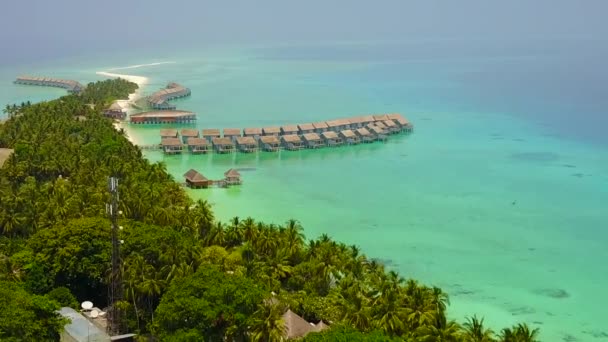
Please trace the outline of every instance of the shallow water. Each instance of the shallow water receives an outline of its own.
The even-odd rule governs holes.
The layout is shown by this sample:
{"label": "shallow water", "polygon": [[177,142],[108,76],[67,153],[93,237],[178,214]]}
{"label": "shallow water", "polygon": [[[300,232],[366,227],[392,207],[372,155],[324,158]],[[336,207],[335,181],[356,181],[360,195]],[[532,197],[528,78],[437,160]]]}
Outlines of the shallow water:
{"label": "shallow water", "polygon": [[[401,112],[416,124],[414,134],[391,137],[386,143],[310,151],[224,155],[166,156],[158,152],[145,152],[150,161],[164,161],[177,180],[192,167],[214,180],[230,167],[241,168],[244,184],[239,187],[190,191],[191,196],[211,201],[219,219],[250,216],[279,224],[293,217],[303,222],[308,238],[327,233],[335,239],[362,246],[364,252],[409,276],[443,287],[452,294],[450,312],[457,320],[476,313],[498,328],[523,320],[541,328],[544,341],[558,341],[571,335],[582,341],[603,341],[608,335],[602,316],[608,300],[598,293],[608,286],[607,243],[608,161],[608,140],[594,128],[605,121],[604,97],[592,104],[595,82],[576,85],[586,91],[572,92],[564,73],[556,72],[566,63],[581,62],[579,56],[518,46],[516,51],[494,47],[465,49],[451,58],[444,54],[452,45],[431,49],[426,45],[372,46],[274,48],[268,47],[238,51],[183,51],[165,60],[177,62],[120,71],[150,77],[149,93],[173,80],[192,88],[192,97],[177,101],[178,107],[198,113],[198,128],[249,127],[306,122],[370,113]],[[114,67],[159,62],[136,54],[103,63],[93,60],[73,73],[74,77]],[[39,91],[39,98],[56,96],[56,91],[2,85],[4,103]],[[130,136],[138,143],[157,143],[159,127],[124,126]],[[566,124],[563,118],[575,107],[581,125]],[[577,80],[588,71],[581,67],[571,80]]]}

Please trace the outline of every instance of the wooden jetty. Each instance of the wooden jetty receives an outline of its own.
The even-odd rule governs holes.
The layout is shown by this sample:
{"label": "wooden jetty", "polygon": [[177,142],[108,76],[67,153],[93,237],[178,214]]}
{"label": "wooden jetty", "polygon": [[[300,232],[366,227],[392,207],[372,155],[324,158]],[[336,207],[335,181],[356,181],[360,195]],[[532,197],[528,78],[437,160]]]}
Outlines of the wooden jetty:
{"label": "wooden jetty", "polygon": [[158,91],[147,97],[146,101],[151,108],[158,110],[175,110],[176,106],[168,102],[168,101],[179,98],[189,96],[191,95],[191,90],[179,84],[175,83],[169,83],[163,90]]}
{"label": "wooden jetty", "polygon": [[161,144],[140,146],[144,150],[161,150],[169,154],[176,154],[186,150],[192,153],[205,153],[212,151],[219,153],[231,153],[235,151],[250,153],[259,150],[273,152],[283,149],[292,151],[307,148],[313,149],[328,146],[353,145],[361,143],[370,143],[374,141],[386,141],[388,135],[413,131],[413,125],[400,114],[386,114],[368,115],[322,122],[293,125],[275,126],[260,128],[226,128],[222,130],[214,128],[204,129],[200,132],[195,129],[181,129],[181,136],[177,129],[162,129],[160,133],[161,137]]}
{"label": "wooden jetty", "polygon": [[76,81],[72,80],[59,79],[43,77],[21,76],[14,81],[15,84],[28,85],[44,86],[55,87],[66,89],[70,93],[80,93],[85,87],[80,83]]}

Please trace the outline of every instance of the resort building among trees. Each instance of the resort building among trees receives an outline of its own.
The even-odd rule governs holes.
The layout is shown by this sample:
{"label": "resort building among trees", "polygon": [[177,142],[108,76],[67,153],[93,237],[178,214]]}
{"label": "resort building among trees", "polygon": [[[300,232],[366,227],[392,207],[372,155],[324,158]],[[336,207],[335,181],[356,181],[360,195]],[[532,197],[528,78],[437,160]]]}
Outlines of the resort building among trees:
{"label": "resort building among trees", "polygon": [[124,120],[126,117],[126,113],[118,102],[115,101],[103,112],[104,116],[113,119],[120,120]]}

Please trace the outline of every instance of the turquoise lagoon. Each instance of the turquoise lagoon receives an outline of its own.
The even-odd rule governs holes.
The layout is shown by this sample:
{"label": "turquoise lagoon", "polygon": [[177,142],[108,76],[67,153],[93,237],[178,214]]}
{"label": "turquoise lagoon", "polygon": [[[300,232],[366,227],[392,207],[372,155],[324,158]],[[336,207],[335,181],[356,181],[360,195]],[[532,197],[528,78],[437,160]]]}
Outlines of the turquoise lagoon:
{"label": "turquoise lagoon", "polygon": [[[415,124],[415,133],[391,137],[387,143],[311,151],[223,155],[165,156],[157,151],[144,153],[152,161],[162,161],[178,181],[189,168],[195,168],[210,178],[219,178],[228,168],[242,168],[243,186],[226,189],[189,190],[191,197],[209,200],[220,220],[250,216],[279,224],[292,217],[301,221],[309,238],[327,234],[340,241],[361,246],[365,253],[407,276],[444,288],[451,294],[450,314],[457,320],[473,314],[485,316],[488,323],[497,328],[524,321],[541,328],[543,341],[605,341],[608,333],[603,316],[608,300],[601,291],[608,286],[607,214],[608,190],[608,142],[599,126],[606,124],[606,100],[598,97],[600,80],[608,80],[604,71],[588,71],[593,53],[570,55],[559,49],[546,51],[532,45],[506,49],[486,42],[447,56],[455,42],[401,44],[252,47],[208,50],[192,49],[167,54],[137,52],[1,69],[3,102],[50,99],[64,93],[60,90],[10,85],[17,73],[33,73],[88,81],[98,79],[94,72],[120,67],[144,65],[112,72],[149,77],[149,83],[143,91],[149,94],[172,80],[192,88],[192,97],[176,101],[179,108],[198,113],[197,128],[254,127],[306,122],[371,113],[401,112]],[[159,143],[159,127],[122,125],[134,142],[141,144]],[[169,61],[174,63],[149,66],[144,64]]]}

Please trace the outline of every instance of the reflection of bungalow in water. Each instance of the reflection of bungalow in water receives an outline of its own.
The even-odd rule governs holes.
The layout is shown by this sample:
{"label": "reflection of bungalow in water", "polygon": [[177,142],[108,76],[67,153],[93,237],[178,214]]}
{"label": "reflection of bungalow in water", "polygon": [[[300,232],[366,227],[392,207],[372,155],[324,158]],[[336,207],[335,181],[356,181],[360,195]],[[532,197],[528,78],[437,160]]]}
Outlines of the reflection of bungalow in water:
{"label": "reflection of bungalow in water", "polygon": [[413,129],[413,125],[406,119],[400,114],[395,113],[393,114],[389,114],[387,115],[389,119],[395,122],[402,130],[407,131],[412,131]]}
{"label": "reflection of bungalow in water", "polygon": [[302,142],[301,137],[295,134],[290,134],[292,135],[286,135],[282,136],[283,145],[285,149],[290,150],[298,150],[302,148]]}
{"label": "reflection of bungalow in water", "polygon": [[262,129],[260,128],[245,128],[243,131],[243,136],[248,137],[253,137],[257,140],[261,135],[262,137]]}
{"label": "reflection of bungalow in water", "polygon": [[262,136],[259,141],[261,146],[264,151],[274,152],[279,150],[280,142],[277,136]]}
{"label": "reflection of bungalow in water", "polygon": [[199,136],[199,131],[196,129],[182,129],[180,133],[183,143],[187,143],[189,138],[198,138]]}
{"label": "reflection of bungalow in water", "polygon": [[303,124],[298,124],[299,134],[302,135],[310,133],[314,133],[315,128],[314,127],[311,123],[307,123]]}
{"label": "reflection of bungalow in water", "polygon": [[281,135],[291,135],[298,134],[298,127],[295,125],[287,125],[281,127]]}
{"label": "reflection of bungalow in water", "polygon": [[374,138],[370,132],[365,128],[360,128],[356,130],[355,133],[360,138],[363,143],[370,143],[374,141]]}
{"label": "reflection of bungalow in water", "polygon": [[347,120],[342,119],[338,119],[336,120],[326,121],[327,127],[328,125],[328,130],[338,133],[341,131],[346,129],[350,129],[350,122]]}
{"label": "reflection of bungalow in water", "polygon": [[307,148],[319,148],[324,146],[324,144],[322,138],[316,133],[307,133],[302,136],[305,144]]}
{"label": "reflection of bungalow in water", "polygon": [[182,152],[182,142],[177,138],[165,138],[161,140],[161,145],[164,152],[164,153],[169,154],[178,154]]}
{"label": "reflection of bungalow in water", "polygon": [[161,139],[170,138],[177,138],[178,136],[178,130],[176,129],[161,129],[160,132]]}
{"label": "reflection of bungalow in water", "polygon": [[350,145],[359,143],[359,139],[352,130],[344,130],[340,132],[339,135],[346,143]]}
{"label": "reflection of bungalow in water", "polygon": [[257,150],[257,142],[254,137],[248,136],[244,137],[237,137],[236,140],[236,144],[239,151],[247,153],[253,152]]}
{"label": "reflection of bungalow in water", "polygon": [[386,132],[384,129],[374,125],[369,125],[368,128],[371,134],[375,136],[376,140],[380,140],[384,141],[387,139]]}
{"label": "reflection of bungalow in water", "polygon": [[220,130],[218,129],[203,129],[202,132],[202,137],[206,139],[210,142],[215,138],[219,138],[221,137]]}
{"label": "reflection of bungalow in water", "polygon": [[109,118],[119,120],[123,120],[126,118],[126,114],[122,107],[119,103],[115,101],[106,109],[103,113],[104,116]]}
{"label": "reflection of bungalow in water", "polygon": [[229,138],[221,138],[217,137],[212,139],[212,141],[213,147],[216,152],[221,154],[224,153],[230,153],[234,151],[234,142]]}
{"label": "reflection of bungalow in water", "polygon": [[280,133],[280,128],[278,127],[265,127],[267,128],[263,128],[262,131],[264,136],[278,136]]}
{"label": "reflection of bungalow in water", "polygon": [[235,142],[236,138],[241,136],[240,129],[236,128],[226,128],[224,129],[223,130],[223,136],[224,138],[228,138]]}
{"label": "reflection of bungalow in water", "polygon": [[206,139],[200,138],[194,138],[190,137],[192,138],[188,138],[187,142],[188,148],[189,149],[191,153],[197,154],[202,153],[207,153],[209,148],[209,143]]}
{"label": "reflection of bungalow in water", "polygon": [[328,130],[328,127],[326,123],[324,122],[317,122],[312,124],[314,128],[314,132],[320,134]]}
{"label": "reflection of bungalow in water", "polygon": [[338,146],[342,144],[343,143],[342,139],[338,136],[336,132],[330,131],[326,132],[324,132],[321,134],[327,145],[331,147],[332,146]]}
{"label": "reflection of bungalow in water", "polygon": [[203,188],[208,188],[211,183],[211,181],[209,180],[203,175],[197,171],[193,169],[190,169],[189,171],[184,174],[185,179],[186,183],[187,186],[194,189]]}
{"label": "reflection of bungalow in water", "polygon": [[183,124],[196,122],[196,114],[192,112],[187,111],[175,110],[162,110],[158,111],[153,111],[134,114],[130,114],[130,122],[136,124],[161,124],[176,123]]}
{"label": "reflection of bungalow in water", "polygon": [[231,168],[232,169],[230,169],[224,173],[226,185],[237,185],[242,183],[241,177],[240,173],[236,170]]}

